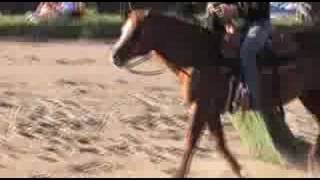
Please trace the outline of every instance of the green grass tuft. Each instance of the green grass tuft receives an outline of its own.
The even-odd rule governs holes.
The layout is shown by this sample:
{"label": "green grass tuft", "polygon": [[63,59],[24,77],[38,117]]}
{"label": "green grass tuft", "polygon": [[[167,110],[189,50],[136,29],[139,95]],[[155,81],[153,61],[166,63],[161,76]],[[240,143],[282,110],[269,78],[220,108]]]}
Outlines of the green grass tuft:
{"label": "green grass tuft", "polygon": [[273,142],[272,138],[263,119],[264,116],[262,114],[255,112],[238,112],[234,117],[232,121],[233,126],[234,126],[240,135],[242,142],[248,145],[251,154],[257,158],[266,162],[277,164],[283,164],[283,160],[280,153],[276,149]]}

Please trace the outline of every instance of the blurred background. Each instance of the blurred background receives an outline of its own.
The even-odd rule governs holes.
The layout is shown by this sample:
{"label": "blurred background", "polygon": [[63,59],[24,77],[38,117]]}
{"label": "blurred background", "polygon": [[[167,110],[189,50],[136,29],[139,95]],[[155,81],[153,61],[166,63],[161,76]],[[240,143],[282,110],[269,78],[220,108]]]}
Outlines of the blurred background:
{"label": "blurred background", "polygon": [[[40,20],[39,16],[36,15],[40,9],[45,9],[43,5],[40,5],[41,2],[0,2],[0,36],[19,36],[45,39],[49,37],[60,38],[98,38],[113,37],[119,35],[121,25],[131,5],[133,8],[151,8],[156,11],[174,13],[181,17],[187,18],[202,17],[200,20],[205,20],[206,2],[78,2],[82,3],[80,17],[78,12],[77,16],[53,18],[46,18],[46,20]],[[279,25],[291,26],[299,22],[310,22],[310,13],[319,10],[319,3],[315,2],[305,3],[307,2],[271,2],[272,8],[271,7],[272,12],[271,16]],[[69,3],[67,2],[59,2],[62,3]]]}
{"label": "blurred background", "polygon": [[31,15],[35,14],[40,5],[40,2],[0,2],[0,36],[22,36],[41,37],[53,37],[57,38],[61,37],[66,38],[77,38],[81,37],[94,38],[108,37],[118,35],[122,23],[130,6],[137,8],[151,8],[157,11],[166,12],[170,11],[180,13],[191,14],[205,11],[206,3],[204,2],[195,3],[181,2],[103,2],[81,2],[85,6],[81,17],[73,18],[66,18],[53,21],[34,21],[34,18],[30,18]]}

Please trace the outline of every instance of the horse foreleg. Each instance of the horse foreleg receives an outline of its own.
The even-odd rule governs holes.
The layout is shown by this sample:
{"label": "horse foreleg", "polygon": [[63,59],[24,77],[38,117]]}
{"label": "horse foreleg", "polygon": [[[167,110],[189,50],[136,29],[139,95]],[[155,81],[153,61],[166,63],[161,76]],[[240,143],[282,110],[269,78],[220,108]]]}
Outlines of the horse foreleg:
{"label": "horse foreleg", "polygon": [[228,148],[225,142],[226,142],[225,138],[222,124],[220,116],[220,111],[217,109],[220,107],[224,107],[222,106],[218,106],[218,104],[214,104],[212,108],[211,106],[212,110],[211,119],[208,119],[208,124],[209,130],[211,134],[215,139],[217,144],[217,148],[218,152],[222,154],[223,156],[227,161],[234,173],[239,177],[243,177],[241,173],[241,167],[234,156],[232,154]]}
{"label": "horse foreleg", "polygon": [[180,84],[181,89],[181,93],[184,103],[189,105],[193,103],[196,99],[197,95],[197,92],[196,92],[199,81],[199,73],[196,69],[188,68],[190,69],[177,70],[176,74],[177,74]]}
{"label": "horse foreleg", "polygon": [[[300,98],[300,99],[306,108],[314,115],[317,120],[318,125],[320,128],[320,90],[315,90],[313,91],[305,91],[301,97]],[[309,176],[312,175],[310,176],[314,175],[314,170],[316,169],[317,163],[319,166],[319,163],[320,159],[318,155],[320,154],[320,133],[319,133],[315,144],[313,145],[312,146],[308,154],[308,160],[307,158],[308,164],[308,172]]]}
{"label": "horse foreleg", "polygon": [[177,172],[176,177],[185,177],[188,173],[189,171],[194,150],[201,135],[201,133],[204,128],[204,127],[207,117],[206,118],[207,113],[206,108],[208,108],[205,103],[201,102],[197,103],[194,107],[194,111],[192,119],[191,126],[188,132],[186,139],[186,147],[180,167]]}
{"label": "horse foreleg", "polygon": [[180,92],[183,100],[185,104],[188,104],[190,102],[190,98],[189,93],[190,92],[189,87],[190,78],[183,72],[179,72],[178,74],[178,78],[180,83],[180,88],[181,86]]}

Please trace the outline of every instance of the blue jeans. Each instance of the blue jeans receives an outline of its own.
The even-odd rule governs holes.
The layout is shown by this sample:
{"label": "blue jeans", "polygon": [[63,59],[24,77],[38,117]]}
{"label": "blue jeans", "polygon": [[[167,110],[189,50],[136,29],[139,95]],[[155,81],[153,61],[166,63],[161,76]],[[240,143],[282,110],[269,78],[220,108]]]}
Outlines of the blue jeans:
{"label": "blue jeans", "polygon": [[251,101],[253,108],[260,108],[261,103],[260,100],[260,87],[258,79],[258,71],[256,59],[257,59],[257,55],[264,47],[271,33],[272,28],[270,20],[264,20],[250,24],[246,34],[243,42],[241,46],[240,55],[242,68],[245,82],[246,82],[249,90],[251,94]]}
{"label": "blue jeans", "polygon": [[76,7],[75,6],[75,2],[62,2],[62,8],[63,6],[62,11],[63,14],[68,14],[68,15],[75,11]]}

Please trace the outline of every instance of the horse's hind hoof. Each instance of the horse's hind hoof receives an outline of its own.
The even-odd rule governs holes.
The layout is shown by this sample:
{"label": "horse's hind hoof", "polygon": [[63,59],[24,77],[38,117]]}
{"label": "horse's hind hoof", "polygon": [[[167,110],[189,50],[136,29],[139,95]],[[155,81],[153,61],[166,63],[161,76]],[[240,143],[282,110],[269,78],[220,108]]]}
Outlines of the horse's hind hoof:
{"label": "horse's hind hoof", "polygon": [[184,173],[178,172],[172,177],[175,178],[185,178],[186,176]]}
{"label": "horse's hind hoof", "polygon": [[173,178],[186,178],[184,176],[178,175],[174,175]]}
{"label": "horse's hind hoof", "polygon": [[240,170],[240,171],[238,175],[238,178],[248,178],[249,177],[249,173],[245,170],[244,169]]}
{"label": "horse's hind hoof", "polygon": [[305,174],[304,178],[315,178],[315,176],[311,173],[307,172],[309,173]]}

